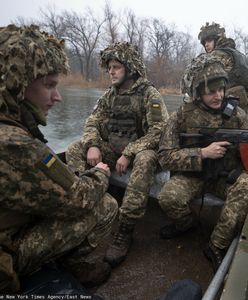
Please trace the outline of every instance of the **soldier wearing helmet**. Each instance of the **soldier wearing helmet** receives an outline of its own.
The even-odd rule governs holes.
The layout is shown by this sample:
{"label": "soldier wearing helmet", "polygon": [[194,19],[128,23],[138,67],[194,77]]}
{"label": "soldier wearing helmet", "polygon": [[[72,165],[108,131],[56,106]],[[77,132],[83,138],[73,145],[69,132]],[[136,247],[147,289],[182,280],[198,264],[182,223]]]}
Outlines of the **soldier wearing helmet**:
{"label": "soldier wearing helmet", "polygon": [[228,84],[226,88],[226,94],[229,95],[236,96],[239,100],[239,105],[247,114],[248,110],[248,60],[246,56],[235,48],[230,45],[230,43],[224,43],[219,42],[216,46],[214,50],[209,54],[217,57],[222,61],[224,68],[228,75]]}
{"label": "soldier wearing helmet", "polygon": [[212,24],[209,24],[207,21],[206,25],[201,27],[200,32],[198,36],[198,38],[205,49],[207,53],[209,53],[214,50],[215,46],[216,48],[219,42],[223,43],[223,42],[226,38],[225,32],[225,28],[221,27],[220,26],[219,24],[212,22]]}
{"label": "soldier wearing helmet", "polygon": [[147,79],[144,64],[140,55],[135,47],[127,42],[116,42],[100,52],[100,65],[108,72],[111,82],[111,86],[99,100],[97,106],[86,122],[84,133],[80,142],[72,145],[67,154],[68,165],[80,172],[95,166],[100,161],[106,162],[121,175],[126,172],[128,168],[132,169],[130,177],[120,209],[119,220],[119,226],[112,243],[107,251],[105,258],[112,266],[116,266],[124,260],[131,244],[132,236],[136,222],[144,215],[149,191],[153,180],[153,175],[157,165],[156,152],[162,126],[167,119],[168,113],[161,95]]}
{"label": "soldier wearing helmet", "polygon": [[0,293],[16,293],[20,288],[19,276],[25,276],[37,270],[44,264],[62,256],[64,265],[68,268],[84,283],[98,283],[110,274],[110,268],[108,264],[102,263],[88,265],[83,254],[88,253],[94,249],[111,227],[111,223],[117,212],[117,203],[111,196],[105,193],[108,186],[109,169],[107,165],[100,163],[87,173],[77,177],[46,144],[46,140],[38,128],[39,124],[46,125],[46,117],[49,109],[62,99],[57,88],[60,74],[66,74],[69,70],[63,42],[41,30],[35,25],[19,27],[12,25],[0,28],[0,114],[1,156],[0,163],[1,185],[0,208]]}
{"label": "soldier wearing helmet", "polygon": [[237,105],[237,100],[225,98],[225,91],[228,77],[221,61],[216,57],[203,54],[194,60],[187,70],[187,82],[193,101],[182,105],[177,112],[171,115],[161,139],[158,154],[159,161],[162,168],[173,171],[173,175],[161,190],[159,197],[159,203],[172,223],[161,228],[160,234],[162,238],[169,239],[184,233],[197,225],[195,216],[190,206],[191,201],[204,193],[212,193],[226,200],[223,209],[211,236],[209,243],[205,250],[207,257],[211,259],[215,270],[219,267],[225,253],[235,235],[241,227],[248,212],[248,176],[242,166],[238,147],[232,145],[227,141],[208,142],[204,144],[192,137],[183,140],[181,133],[200,134],[201,127],[216,128],[248,128],[248,120],[246,114]]}
{"label": "soldier wearing helmet", "polygon": [[[200,40],[206,51],[209,54],[217,57],[222,61],[224,69],[228,76],[228,83],[226,87],[226,95],[231,95],[237,97],[239,100],[239,105],[247,114],[248,110],[248,62],[246,56],[237,50],[234,40],[225,36],[225,29],[218,24],[213,22],[211,25],[207,22],[205,26],[202,26],[198,38]],[[182,83],[182,91],[190,95],[190,92],[187,87],[188,84],[187,79],[185,82],[186,77],[184,77]],[[195,61],[193,59],[192,63]]]}

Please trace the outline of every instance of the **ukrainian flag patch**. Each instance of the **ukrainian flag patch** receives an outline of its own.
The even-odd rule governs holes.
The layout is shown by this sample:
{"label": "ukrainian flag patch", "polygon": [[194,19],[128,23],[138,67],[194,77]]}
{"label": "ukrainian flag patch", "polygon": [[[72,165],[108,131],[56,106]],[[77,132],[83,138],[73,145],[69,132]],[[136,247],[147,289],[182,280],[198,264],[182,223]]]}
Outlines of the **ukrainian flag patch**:
{"label": "ukrainian flag patch", "polygon": [[49,168],[53,165],[56,160],[56,159],[50,152],[46,157],[42,159],[42,163],[48,168]]}

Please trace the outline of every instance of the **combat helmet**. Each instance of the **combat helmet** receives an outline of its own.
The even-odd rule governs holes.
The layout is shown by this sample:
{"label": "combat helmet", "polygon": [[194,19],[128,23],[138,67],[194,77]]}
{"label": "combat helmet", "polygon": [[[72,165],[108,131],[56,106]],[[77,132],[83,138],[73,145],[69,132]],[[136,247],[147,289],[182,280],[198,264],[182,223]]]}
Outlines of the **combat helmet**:
{"label": "combat helmet", "polygon": [[217,57],[206,53],[202,53],[197,57],[193,59],[191,63],[186,69],[183,76],[181,84],[183,93],[188,93],[192,100],[196,100],[200,98],[199,88],[202,86],[207,93],[208,91],[209,84],[219,79],[226,85],[228,81],[228,76],[224,68],[222,61]]}
{"label": "combat helmet", "polygon": [[137,47],[127,42],[117,42],[108,46],[107,48],[100,52],[100,66],[103,68],[107,69],[108,67],[108,62],[113,59],[117,60],[123,64],[128,70],[131,76],[137,73],[142,77],[146,77],[146,73],[145,66],[141,57],[138,51]]}
{"label": "combat helmet", "polygon": [[219,26],[221,25],[214,22],[211,23],[213,24],[209,24],[207,21],[206,25],[201,27],[200,32],[198,36],[198,38],[203,46],[205,46],[205,42],[207,39],[211,39],[215,40],[215,43],[219,38],[223,38],[226,37],[225,34],[225,28]]}
{"label": "combat helmet", "polygon": [[18,102],[23,100],[25,90],[30,83],[36,79],[45,76],[49,74],[62,73],[66,74],[69,70],[67,57],[64,51],[64,42],[62,39],[61,41],[45,32],[40,31],[39,27],[35,25],[18,27],[12,24],[5,27],[0,28],[0,108],[1,112],[6,112],[10,113],[10,111],[18,113]]}

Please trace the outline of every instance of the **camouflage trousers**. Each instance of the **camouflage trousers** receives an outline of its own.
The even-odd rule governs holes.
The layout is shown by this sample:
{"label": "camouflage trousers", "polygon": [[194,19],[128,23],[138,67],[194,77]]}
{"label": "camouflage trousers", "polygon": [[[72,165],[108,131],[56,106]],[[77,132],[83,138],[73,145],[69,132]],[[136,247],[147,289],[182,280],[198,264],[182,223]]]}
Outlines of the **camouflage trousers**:
{"label": "camouflage trousers", "polygon": [[163,186],[159,195],[159,204],[165,212],[168,217],[176,224],[178,228],[185,229],[189,228],[194,220],[194,216],[190,207],[190,201],[199,196],[204,192],[208,192],[225,199],[225,202],[216,225],[211,235],[211,242],[217,247],[221,249],[226,249],[230,244],[232,240],[241,228],[248,212],[248,174],[242,173],[233,185],[226,184],[223,178],[219,180],[214,184],[210,185],[206,185],[203,180],[199,178],[181,175],[172,176],[170,180]]}
{"label": "camouflage trousers", "polygon": [[[17,249],[17,259],[15,265],[15,269],[19,275],[27,274],[39,268],[40,266],[49,261],[67,254],[71,250],[77,248],[80,253],[89,253],[87,248],[85,252],[83,248],[86,245],[93,250],[100,242],[111,230],[112,223],[115,218],[118,211],[118,206],[116,200],[110,195],[106,193],[101,201],[94,207],[92,211],[87,214],[81,219],[70,220],[62,219],[42,219],[35,221],[33,225],[26,228],[16,237],[14,243]],[[84,243],[87,238],[88,243]]]}
{"label": "camouflage trousers", "polygon": [[[130,166],[132,170],[122,203],[120,210],[120,221],[128,223],[135,223],[136,221],[144,216],[149,192],[154,179],[154,173],[157,167],[157,157],[155,151],[151,150],[143,150],[136,155]],[[67,163],[71,169],[80,173],[90,168],[86,161],[86,153],[83,153],[82,149],[80,146],[80,142],[76,142],[70,146],[66,155]],[[102,161],[108,164],[112,171],[115,169],[116,162],[120,156],[113,152],[108,143],[103,142],[101,145]]]}

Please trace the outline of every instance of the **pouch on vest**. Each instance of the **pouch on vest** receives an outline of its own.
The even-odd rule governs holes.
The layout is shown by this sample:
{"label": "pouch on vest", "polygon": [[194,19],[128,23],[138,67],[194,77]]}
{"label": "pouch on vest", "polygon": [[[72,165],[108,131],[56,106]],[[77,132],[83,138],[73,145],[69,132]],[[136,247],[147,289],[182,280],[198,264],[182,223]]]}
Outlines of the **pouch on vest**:
{"label": "pouch on vest", "polygon": [[233,96],[239,98],[239,106],[247,112],[248,110],[248,100],[246,91],[244,86],[234,86],[234,87],[227,89],[226,94],[227,98],[229,96]]}
{"label": "pouch on vest", "polygon": [[222,115],[225,117],[230,118],[236,110],[238,105],[239,105],[239,98],[233,96],[230,96],[226,97],[224,102],[223,102]]}
{"label": "pouch on vest", "polygon": [[120,155],[125,148],[130,142],[135,141],[138,137],[136,130],[136,121],[135,114],[131,112],[120,112],[116,113],[116,112],[111,114],[108,125],[109,137],[108,136],[110,146],[113,151],[117,154]]}

